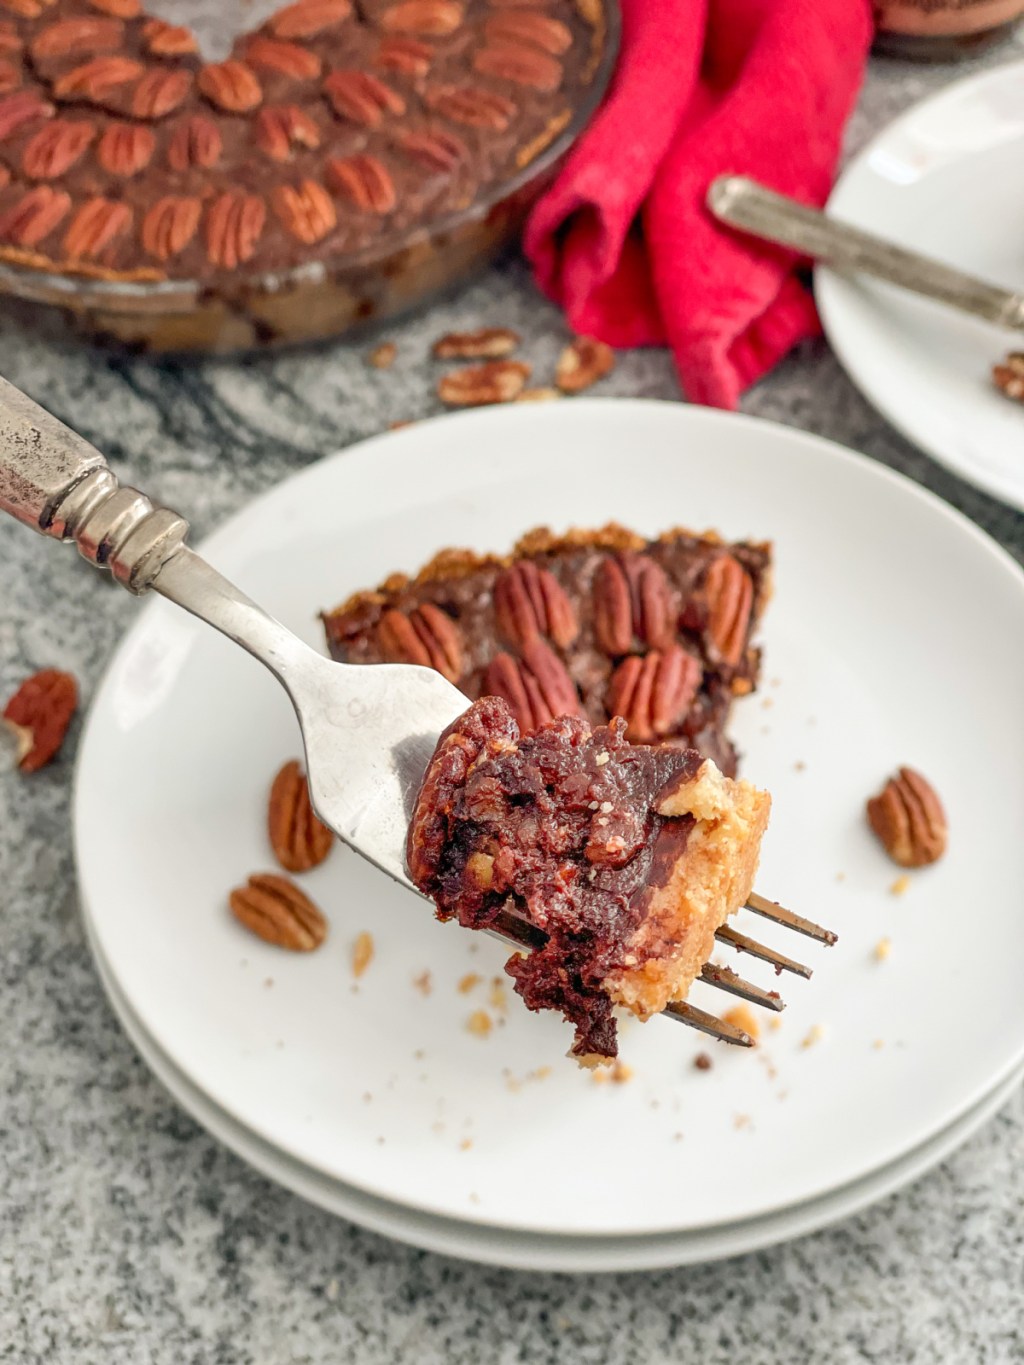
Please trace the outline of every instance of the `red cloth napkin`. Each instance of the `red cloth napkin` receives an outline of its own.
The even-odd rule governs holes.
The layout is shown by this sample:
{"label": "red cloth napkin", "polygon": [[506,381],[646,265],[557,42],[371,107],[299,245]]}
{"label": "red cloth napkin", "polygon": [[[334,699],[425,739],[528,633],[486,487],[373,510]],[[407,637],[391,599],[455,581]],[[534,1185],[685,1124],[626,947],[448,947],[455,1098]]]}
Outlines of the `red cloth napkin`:
{"label": "red cloth napkin", "polygon": [[733,409],[742,391],[772,367],[797,342],[821,329],[811,295],[795,276],[796,256],[720,227],[703,206],[707,185],[720,173],[745,173],[808,203],[823,204],[831,185],[843,128],[860,86],[872,31],[869,0],[622,0],[623,40],[617,71],[609,96],[551,188],[532,210],[524,245],[542,289],[564,307],[573,328],[619,347],[670,344],[685,392],[692,401]]}

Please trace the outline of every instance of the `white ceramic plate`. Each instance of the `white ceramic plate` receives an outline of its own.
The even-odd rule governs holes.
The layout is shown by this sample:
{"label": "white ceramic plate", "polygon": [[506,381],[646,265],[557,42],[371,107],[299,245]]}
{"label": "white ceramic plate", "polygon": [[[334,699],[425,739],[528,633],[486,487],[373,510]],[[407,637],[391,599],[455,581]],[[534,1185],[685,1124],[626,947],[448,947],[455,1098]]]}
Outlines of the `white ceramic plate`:
{"label": "white ceramic plate", "polygon": [[[843,174],[828,204],[830,213],[1007,288],[1024,290],[1024,62],[1018,61],[952,84],[898,118],[858,155]],[[1024,350],[1024,334],[997,328],[875,281],[844,279],[823,268],[817,272],[816,291],[825,330],[838,358],[863,393],[906,437],[965,479],[1024,510],[1024,408],[1001,395],[991,384],[990,367],[1012,349]]]}
{"label": "white ceramic plate", "polygon": [[[1024,673],[1024,575],[1002,551],[965,520],[902,478],[811,436],[733,416],[662,403],[584,401],[474,413],[422,424],[323,461],[259,499],[207,542],[209,558],[308,640],[318,639],[315,611],[448,543],[502,548],[533,523],[597,525],[613,515],[650,533],[677,521],[777,539],[777,592],[765,629],[765,690],[738,708],[735,727],[747,768],[776,798],[758,885],[840,930],[842,945],[831,953],[800,943],[819,968],[813,982],[786,981],[789,1011],[758,1057],[719,1050],[712,1073],[691,1069],[700,1040],[669,1020],[626,1028],[622,1050],[636,1074],[627,1085],[598,1085],[563,1059],[569,1033],[561,1021],[510,1007],[486,1040],[463,1027],[470,1010],[488,1005],[485,986],[464,996],[456,985],[467,972],[499,973],[501,945],[433,921],[421,903],[340,847],[306,882],[332,919],[329,943],[307,959],[254,942],[226,913],[227,889],[270,861],[263,831],[267,782],[298,742],[285,696],[242,652],[163,601],[150,604],[118,653],[97,696],[82,745],[76,802],[76,856],[96,938],[125,999],[169,1060],[237,1122],[300,1163],[366,1192],[437,1214],[532,1232],[609,1236],[675,1232],[746,1219],[815,1198],[900,1158],[978,1103],[1024,1059],[1024,925],[1012,890],[1024,881],[1024,722],[1016,682]],[[949,855],[900,898],[888,894],[895,871],[864,827],[863,800],[899,761],[919,765],[946,798],[953,834]],[[362,929],[374,933],[377,957],[359,984],[350,975],[351,944]],[[425,997],[412,981],[429,968],[434,989]],[[894,944],[884,965],[872,953],[882,936]]]}
{"label": "white ceramic plate", "polygon": [[918,1178],[947,1158],[1009,1100],[1024,1076],[1020,1068],[956,1121],[901,1159],[862,1179],[822,1197],[763,1217],[715,1228],[646,1237],[577,1238],[518,1232],[429,1215],[363,1193],[292,1160],[241,1126],[189,1082],[157,1047],[122,998],[94,942],[96,964],[113,1009],[150,1069],[184,1108],[216,1138],[268,1178],[326,1210],[379,1233],[424,1249],[487,1264],[548,1273],[575,1273],[637,1271],[699,1263],[741,1255],[808,1234],[855,1213]]}

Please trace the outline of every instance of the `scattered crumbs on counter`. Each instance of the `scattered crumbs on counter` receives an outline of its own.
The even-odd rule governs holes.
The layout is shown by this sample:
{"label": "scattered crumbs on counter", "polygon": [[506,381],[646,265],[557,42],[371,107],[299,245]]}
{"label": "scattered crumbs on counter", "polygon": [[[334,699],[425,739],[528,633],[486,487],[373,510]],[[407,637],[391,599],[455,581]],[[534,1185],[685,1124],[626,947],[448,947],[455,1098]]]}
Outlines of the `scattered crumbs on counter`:
{"label": "scattered crumbs on counter", "polygon": [[749,1114],[739,1113],[734,1116],[733,1125],[735,1129],[740,1130],[753,1127],[752,1119]]}
{"label": "scattered crumbs on counter", "polygon": [[683,1140],[684,1136],[683,1132],[678,1131],[673,1134],[673,1142],[679,1142]]}
{"label": "scattered crumbs on counter", "polygon": [[274,979],[270,977],[266,977],[262,983],[265,988],[269,988],[273,987],[274,983]]}
{"label": "scattered crumbs on counter", "polygon": [[746,1032],[756,1041],[760,1037],[761,1029],[760,1021],[747,1004],[739,1004],[723,1014],[724,1021]]}
{"label": "scattered crumbs on counter", "polygon": [[761,708],[767,710],[772,708],[774,704],[774,699],[769,696],[762,697]]}
{"label": "scattered crumbs on counter", "polygon": [[808,1049],[820,1042],[825,1037],[825,1029],[819,1024],[814,1024],[801,1041],[800,1048],[804,1050]]}
{"label": "scattered crumbs on counter", "polygon": [[806,770],[807,765],[805,761],[799,760],[794,763],[794,770],[798,772],[802,772]]}
{"label": "scattered crumbs on counter", "polygon": [[352,951],[352,970],[355,977],[359,978],[364,974],[373,959],[375,948],[373,936],[368,931],[361,931],[356,939]]}
{"label": "scattered crumbs on counter", "polygon": [[473,1145],[473,1139],[466,1137],[461,1140],[459,1144],[459,1151],[467,1151],[471,1149]]}
{"label": "scattered crumbs on counter", "polygon": [[764,1066],[769,1080],[775,1080],[777,1077],[777,1069],[769,1056],[762,1052],[757,1053],[758,1061]]}
{"label": "scattered crumbs on counter", "polygon": [[445,1132],[445,1123],[441,1121],[435,1121],[432,1125],[432,1132],[439,1135]]}
{"label": "scattered crumbs on counter", "polygon": [[888,937],[882,937],[876,944],[873,951],[873,955],[876,961],[882,962],[890,957],[892,946],[892,940]]}
{"label": "scattered crumbs on counter", "polygon": [[768,1023],[768,1027],[771,1031],[776,1032],[780,1030],[783,1025],[783,1021],[781,1017],[774,1014]]}
{"label": "scattered crumbs on counter", "polygon": [[846,881],[846,874],[844,871],[836,872],[836,876],[835,880],[840,883]]}
{"label": "scattered crumbs on counter", "polygon": [[884,1040],[880,1039],[875,1039],[872,1044],[872,1050],[880,1050],[885,1047]]}
{"label": "scattered crumbs on counter", "polygon": [[430,996],[432,989],[432,980],[430,970],[426,970],[419,975],[413,978],[413,986],[425,996]]}
{"label": "scattered crumbs on counter", "polygon": [[469,1016],[466,1022],[466,1030],[475,1036],[486,1037],[492,1032],[493,1023],[486,1011],[478,1009]]}
{"label": "scattered crumbs on counter", "polygon": [[475,988],[483,979],[478,973],[471,972],[464,975],[457,984],[457,989],[460,994],[467,994]]}
{"label": "scattered crumbs on counter", "polygon": [[469,1193],[469,1201],[474,1204],[480,1204],[480,1196],[474,1192]]}
{"label": "scattered crumbs on counter", "polygon": [[508,1009],[508,995],[504,979],[497,976],[492,978],[488,994],[488,1002],[492,1008],[501,1012]]}
{"label": "scattered crumbs on counter", "polygon": [[702,1071],[709,1071],[713,1066],[713,1062],[711,1056],[706,1052],[701,1052],[696,1055],[693,1064],[695,1069]]}
{"label": "scattered crumbs on counter", "polygon": [[911,884],[911,880],[908,874],[904,873],[897,877],[891,885],[889,889],[891,894],[895,896],[903,896],[909,889]]}
{"label": "scattered crumbs on counter", "polygon": [[413,1054],[414,1060],[421,1060],[425,1059],[426,1055],[425,1050],[420,1048],[415,1050]]}

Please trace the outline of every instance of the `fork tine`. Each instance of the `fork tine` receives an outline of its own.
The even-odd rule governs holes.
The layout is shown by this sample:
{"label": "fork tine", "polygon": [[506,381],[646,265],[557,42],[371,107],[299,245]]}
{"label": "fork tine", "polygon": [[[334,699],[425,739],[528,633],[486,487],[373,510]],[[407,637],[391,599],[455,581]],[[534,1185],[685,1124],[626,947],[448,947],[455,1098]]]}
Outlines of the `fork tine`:
{"label": "fork tine", "polygon": [[770,901],[755,892],[750,895],[746,902],[746,907],[755,913],[830,946],[836,942],[838,937],[834,932],[824,928],[811,921],[797,915],[775,902]]}
{"label": "fork tine", "polygon": [[812,970],[804,965],[775,951],[728,926],[723,926],[715,933],[716,940],[733,948],[740,952],[746,952],[758,959],[773,964],[777,973],[787,971],[809,980],[812,975]]}
{"label": "fork tine", "polygon": [[668,1005],[664,1012],[668,1016],[720,1041],[747,1048],[754,1047],[754,1040],[746,1031],[686,1002],[678,1002]]}
{"label": "fork tine", "polygon": [[778,992],[765,990],[743,979],[729,968],[706,963],[702,969],[701,978],[704,982],[752,1003],[762,1006],[774,1012],[780,1012],[786,1007]]}

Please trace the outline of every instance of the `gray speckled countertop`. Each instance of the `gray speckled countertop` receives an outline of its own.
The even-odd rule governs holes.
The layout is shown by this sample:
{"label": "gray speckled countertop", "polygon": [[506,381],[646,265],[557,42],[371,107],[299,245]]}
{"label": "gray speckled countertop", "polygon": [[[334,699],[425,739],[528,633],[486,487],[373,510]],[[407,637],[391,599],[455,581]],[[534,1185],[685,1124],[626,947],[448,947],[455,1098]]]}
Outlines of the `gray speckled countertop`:
{"label": "gray speckled countertop", "polygon": [[[616,1277],[544,1277],[482,1269],[401,1247],[336,1220],[263,1180],[199,1129],[153,1080],[109,1011],[87,951],[75,908],[68,808],[75,730],[64,759],[29,783],[0,771],[0,1360],[33,1364],[314,1365],[345,1361],[459,1365],[481,1362],[786,1362],[999,1362],[1024,1360],[1024,1098],[1020,1093],[952,1159],[904,1192],[827,1231],[768,1252],[688,1270]],[[512,264],[420,318],[392,329],[402,354],[392,372],[367,370],[364,344],[253,362],[164,367],[103,357],[0,316],[0,371],[94,441],[132,481],[189,515],[200,536],[248,498],[321,454],[437,408],[424,355],[430,340],[453,326],[499,323],[519,328],[538,367],[550,364],[564,336],[557,313],[535,294],[523,267]],[[60,662],[78,675],[87,698],[136,606],[125,596],[11,523],[0,523],[0,695],[37,667]],[[745,410],[835,438],[913,475],[1024,557],[1024,519],[945,473],[890,430],[853,389],[823,344],[807,345],[745,399]],[[850,132],[851,150],[907,105],[960,72],[876,62]],[[678,397],[668,358],[651,352],[623,356],[603,393]],[[1020,40],[989,58],[993,63],[1024,53]]]}

